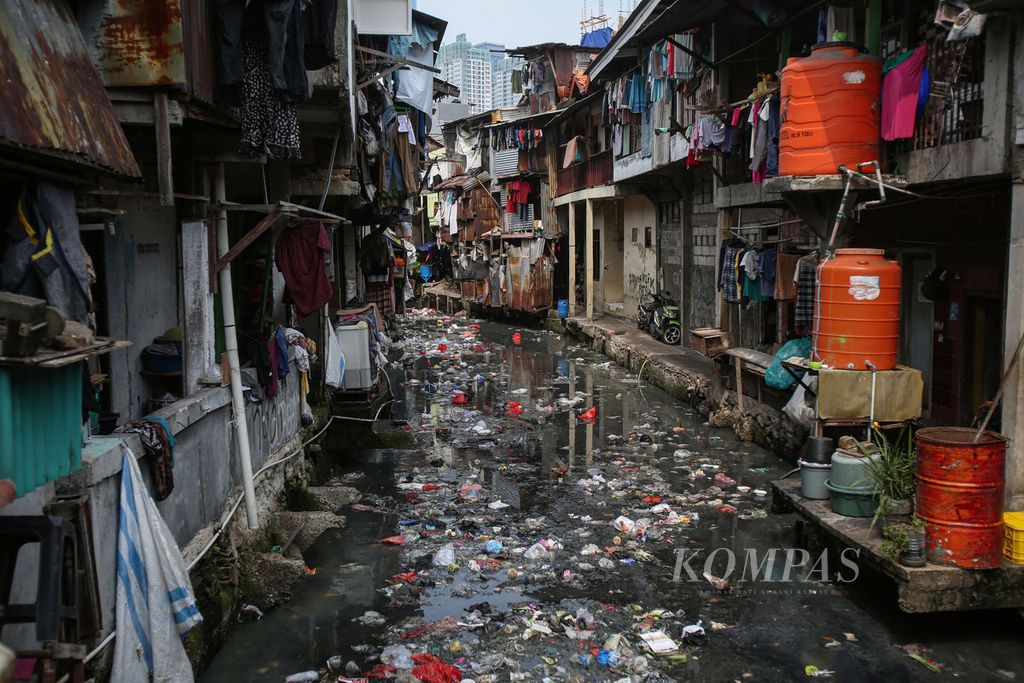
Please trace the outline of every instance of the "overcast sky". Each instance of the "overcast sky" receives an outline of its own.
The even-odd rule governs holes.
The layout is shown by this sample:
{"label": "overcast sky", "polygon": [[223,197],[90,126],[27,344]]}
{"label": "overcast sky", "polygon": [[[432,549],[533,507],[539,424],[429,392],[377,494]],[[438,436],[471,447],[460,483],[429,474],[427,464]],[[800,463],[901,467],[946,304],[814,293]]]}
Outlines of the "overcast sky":
{"label": "overcast sky", "polygon": [[[472,43],[490,42],[503,43],[508,47],[517,47],[546,42],[563,42],[571,44],[579,44],[579,25],[582,0],[414,0],[414,6],[419,10],[448,21],[443,43],[453,42],[458,34],[465,33]],[[606,0],[606,7],[617,9],[619,4],[614,0]],[[596,0],[590,0],[590,4],[596,5]]]}

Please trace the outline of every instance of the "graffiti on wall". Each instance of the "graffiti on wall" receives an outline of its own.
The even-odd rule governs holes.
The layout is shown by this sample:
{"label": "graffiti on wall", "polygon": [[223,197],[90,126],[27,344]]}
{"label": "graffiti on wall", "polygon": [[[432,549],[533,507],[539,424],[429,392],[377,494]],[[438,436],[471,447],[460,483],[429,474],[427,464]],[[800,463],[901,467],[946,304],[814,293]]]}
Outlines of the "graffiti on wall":
{"label": "graffiti on wall", "polygon": [[246,418],[249,434],[251,450],[254,462],[262,463],[274,452],[299,431],[301,426],[300,405],[298,391],[298,372],[292,372],[281,387],[278,395],[272,398],[265,398],[261,403],[248,403],[246,407]]}
{"label": "graffiti on wall", "polygon": [[638,273],[630,273],[628,277],[628,285],[629,293],[638,298],[642,294],[649,291],[654,291],[655,287],[655,279],[650,273],[644,272]]}
{"label": "graffiti on wall", "polygon": [[696,327],[715,326],[715,304],[717,295],[713,268],[702,266],[692,268],[691,285],[692,289],[691,302],[691,324]]}

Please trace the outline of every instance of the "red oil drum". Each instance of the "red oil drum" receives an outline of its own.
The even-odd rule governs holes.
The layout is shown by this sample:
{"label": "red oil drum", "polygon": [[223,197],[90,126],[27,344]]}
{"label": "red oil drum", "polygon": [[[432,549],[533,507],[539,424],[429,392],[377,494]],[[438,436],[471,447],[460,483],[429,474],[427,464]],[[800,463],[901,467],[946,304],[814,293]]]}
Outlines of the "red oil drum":
{"label": "red oil drum", "polygon": [[975,569],[999,567],[1002,561],[1006,437],[992,432],[984,432],[978,442],[974,444],[975,429],[951,427],[933,427],[919,430],[915,436],[917,451],[917,474],[916,515],[926,523],[927,559],[935,563]]}
{"label": "red oil drum", "polygon": [[894,262],[885,260],[883,249],[838,249],[834,258],[825,261],[818,267],[813,344],[813,357],[834,369],[867,370],[869,361],[878,370],[891,370],[896,366],[898,353],[902,269]]}
{"label": "red oil drum", "polygon": [[851,43],[826,43],[814,47],[809,57],[789,59],[781,75],[780,94],[779,175],[806,176],[838,173],[840,164],[855,169],[858,163],[879,159],[880,127],[881,59],[860,53]]}

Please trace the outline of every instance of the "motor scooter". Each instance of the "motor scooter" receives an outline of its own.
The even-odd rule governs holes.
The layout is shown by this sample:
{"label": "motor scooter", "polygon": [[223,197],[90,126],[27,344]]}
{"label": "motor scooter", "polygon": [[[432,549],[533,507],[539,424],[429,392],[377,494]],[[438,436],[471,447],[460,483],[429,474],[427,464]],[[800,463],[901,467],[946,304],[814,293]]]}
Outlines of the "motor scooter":
{"label": "motor scooter", "polygon": [[671,345],[679,344],[681,340],[681,325],[679,307],[667,290],[660,293],[647,293],[640,298],[637,316],[637,322],[638,328],[647,331],[652,337]]}

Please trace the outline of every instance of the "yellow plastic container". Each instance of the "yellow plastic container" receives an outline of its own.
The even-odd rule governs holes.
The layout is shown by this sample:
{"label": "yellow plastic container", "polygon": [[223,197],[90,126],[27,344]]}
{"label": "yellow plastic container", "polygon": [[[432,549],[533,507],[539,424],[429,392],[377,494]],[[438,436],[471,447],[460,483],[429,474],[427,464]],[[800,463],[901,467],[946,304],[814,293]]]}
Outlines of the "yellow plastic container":
{"label": "yellow plastic container", "polygon": [[1019,564],[1024,564],[1024,512],[1004,512],[1004,522],[1005,534],[1003,556],[1013,562]]}

